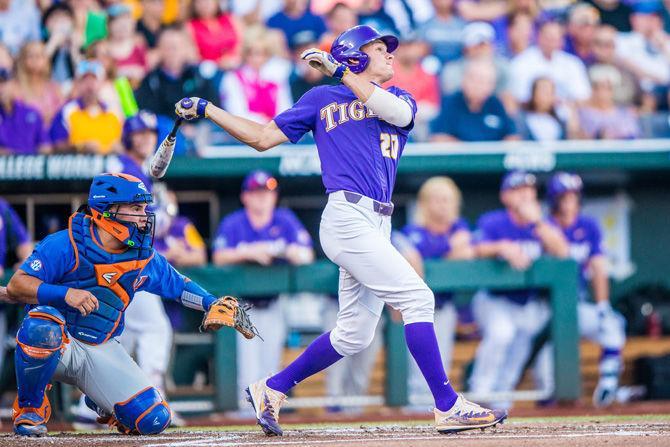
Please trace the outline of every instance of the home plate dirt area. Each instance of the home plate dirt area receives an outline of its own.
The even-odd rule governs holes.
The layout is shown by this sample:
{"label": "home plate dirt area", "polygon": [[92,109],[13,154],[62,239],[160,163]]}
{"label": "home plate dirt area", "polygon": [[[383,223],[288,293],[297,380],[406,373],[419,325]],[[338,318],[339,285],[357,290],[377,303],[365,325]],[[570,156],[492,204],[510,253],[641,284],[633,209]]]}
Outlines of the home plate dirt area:
{"label": "home plate dirt area", "polygon": [[670,446],[670,415],[639,416],[538,418],[513,419],[498,427],[484,431],[477,430],[453,435],[440,435],[424,421],[419,422],[309,425],[286,425],[284,437],[265,437],[256,426],[214,427],[170,430],[161,435],[129,437],[110,432],[91,432],[87,433],[55,432],[44,438],[19,438],[7,433],[0,434],[0,444],[4,447],[46,446],[89,447],[108,446],[179,447],[292,446],[363,446],[367,447],[448,446],[504,447],[509,446],[560,446],[589,447],[599,445],[610,447],[624,447]]}

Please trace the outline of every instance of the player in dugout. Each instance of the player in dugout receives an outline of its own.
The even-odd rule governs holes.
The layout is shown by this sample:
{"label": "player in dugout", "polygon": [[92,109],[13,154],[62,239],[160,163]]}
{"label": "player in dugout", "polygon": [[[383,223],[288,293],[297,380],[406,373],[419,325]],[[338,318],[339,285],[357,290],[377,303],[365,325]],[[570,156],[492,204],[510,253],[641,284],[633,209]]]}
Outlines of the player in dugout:
{"label": "player in dugout", "polygon": [[361,25],[347,30],[336,39],[329,53],[314,48],[304,51],[301,57],[314,69],[341,81],[340,85],[315,87],[305,93],[295,105],[266,124],[260,124],[231,114],[202,98],[194,97],[176,104],[176,114],[183,119],[208,118],[240,141],[261,152],[288,141],[296,144],[309,130],[313,133],[321,162],[322,176],[328,199],[320,224],[320,241],[325,254],[340,267],[339,298],[340,310],[335,328],[314,340],[298,358],[277,374],[249,385],[247,392],[259,425],[268,436],[284,434],[279,422],[279,412],[289,390],[299,383],[343,358],[361,351],[371,343],[384,306],[388,304],[402,314],[407,345],[428,384],[435,402],[434,416],[437,432],[444,433],[490,427],[502,422],[507,416],[506,411],[494,411],[470,402],[454,390],[445,373],[434,329],[434,295],[423,280],[390,242],[391,218],[394,206],[391,200],[399,161],[413,125],[417,109],[415,101],[409,93],[396,87],[385,89],[379,87],[393,77],[393,52],[400,44],[395,36],[381,34],[371,26]]}
{"label": "player in dugout", "polygon": [[146,209],[153,199],[143,182],[129,174],[104,174],[93,177],[87,204],[69,218],[68,227],[45,238],[11,278],[6,290],[9,300],[27,306],[27,313],[16,335],[15,365],[18,388],[13,410],[14,433],[23,436],[44,436],[52,410],[45,392],[52,379],[77,386],[87,396],[86,403],[99,414],[100,420],[127,434],[158,434],[170,425],[170,410],[164,398],[116,339],[124,330],[124,312],[137,292],[144,290],[206,313],[203,323],[203,329],[217,329],[224,325],[235,327],[250,339],[256,332],[245,311],[233,297],[217,298],[175,270],[164,257],[153,249],[154,215]]}

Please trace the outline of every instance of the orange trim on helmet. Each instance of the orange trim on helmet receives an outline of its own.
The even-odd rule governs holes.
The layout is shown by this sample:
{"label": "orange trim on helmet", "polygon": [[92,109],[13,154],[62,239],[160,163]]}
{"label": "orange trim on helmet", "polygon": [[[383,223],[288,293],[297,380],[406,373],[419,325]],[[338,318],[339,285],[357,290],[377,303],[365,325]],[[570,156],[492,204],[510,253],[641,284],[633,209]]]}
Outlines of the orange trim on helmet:
{"label": "orange trim on helmet", "polygon": [[75,266],[67,273],[71,273],[78,269],[79,263],[79,254],[77,245],[74,240],[72,232],[72,219],[79,213],[75,213],[70,216],[68,223],[68,233],[69,239],[74,251],[75,261]]}
{"label": "orange trim on helmet", "polygon": [[116,173],[112,174],[109,174],[113,176],[122,178],[129,181],[137,182],[141,182],[142,181],[138,178],[132,175],[124,173]]}

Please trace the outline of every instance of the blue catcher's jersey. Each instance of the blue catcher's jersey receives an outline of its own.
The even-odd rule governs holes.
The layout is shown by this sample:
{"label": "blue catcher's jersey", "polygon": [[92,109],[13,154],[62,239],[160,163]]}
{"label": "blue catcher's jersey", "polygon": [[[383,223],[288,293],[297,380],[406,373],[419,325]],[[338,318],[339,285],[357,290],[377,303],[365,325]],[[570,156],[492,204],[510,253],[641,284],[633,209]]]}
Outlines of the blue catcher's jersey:
{"label": "blue catcher's jersey", "polygon": [[152,250],[129,249],[116,253],[105,250],[100,243],[95,226],[89,216],[77,212],[70,219],[68,230],[59,231],[44,239],[21,267],[24,272],[45,282],[89,291],[98,299],[99,308],[85,317],[80,312],[64,303],[51,304],[65,316],[68,333],[81,341],[91,344],[99,344],[122,333],[124,325],[123,314],[137,290],[146,290],[169,299],[178,299],[184,289],[185,279],[159,254]]}

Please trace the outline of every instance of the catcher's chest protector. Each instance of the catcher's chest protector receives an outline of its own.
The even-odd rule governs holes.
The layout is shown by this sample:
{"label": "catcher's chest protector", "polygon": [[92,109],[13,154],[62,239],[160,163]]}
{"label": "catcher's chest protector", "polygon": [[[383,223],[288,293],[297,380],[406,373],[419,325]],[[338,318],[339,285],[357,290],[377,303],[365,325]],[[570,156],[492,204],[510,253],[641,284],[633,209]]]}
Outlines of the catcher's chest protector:
{"label": "catcher's chest protector", "polygon": [[70,239],[75,252],[76,262],[74,269],[65,276],[61,284],[70,287],[89,291],[99,300],[99,309],[83,317],[79,311],[68,306],[55,306],[65,316],[67,330],[70,335],[88,344],[100,344],[121,333],[123,329],[123,313],[134,296],[135,286],[141,282],[140,274],[153,255],[153,251],[130,249],[120,253],[111,253],[103,249],[93,234],[93,226],[90,217],[78,212],[70,218],[69,229]]}

